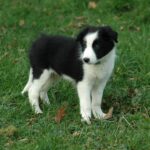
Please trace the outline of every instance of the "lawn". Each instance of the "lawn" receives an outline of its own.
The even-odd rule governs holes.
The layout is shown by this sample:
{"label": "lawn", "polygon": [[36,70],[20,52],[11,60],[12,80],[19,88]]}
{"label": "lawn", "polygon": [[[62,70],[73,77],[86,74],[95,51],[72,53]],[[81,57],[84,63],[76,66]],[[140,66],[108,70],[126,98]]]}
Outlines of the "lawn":
{"label": "lawn", "polygon": [[[0,150],[85,150],[146,150],[150,149],[150,16],[150,1],[146,0],[96,0],[92,3],[88,0],[25,0],[0,0]],[[76,91],[72,85],[65,81],[61,81],[51,88],[48,94],[51,102],[51,106],[41,105],[44,112],[42,115],[35,115],[31,109],[27,96],[22,96],[20,93],[27,81],[28,77],[29,65],[27,55],[32,41],[41,33],[58,34],[72,36],[76,36],[80,29],[87,25],[110,25],[113,29],[117,31],[119,35],[119,39],[115,69],[105,89],[103,99],[103,110],[106,112],[112,105],[114,109],[113,119],[105,121],[92,119],[92,124],[88,125],[80,122],[79,106],[79,102]],[[65,108],[65,114],[60,123],[55,122],[55,117],[57,113],[61,108]]]}

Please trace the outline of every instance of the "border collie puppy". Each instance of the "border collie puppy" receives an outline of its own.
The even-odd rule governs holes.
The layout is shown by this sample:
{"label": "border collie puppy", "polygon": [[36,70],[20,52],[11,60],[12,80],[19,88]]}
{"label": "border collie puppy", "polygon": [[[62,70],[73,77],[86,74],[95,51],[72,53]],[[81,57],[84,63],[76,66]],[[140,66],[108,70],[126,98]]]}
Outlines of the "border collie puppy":
{"label": "border collie puppy", "polygon": [[113,31],[110,26],[96,27],[92,27],[90,26],[83,29],[76,38],[65,37],[61,36],[53,36],[43,35],[34,42],[29,52],[30,68],[29,79],[21,94],[28,92],[29,100],[30,104],[34,109],[37,114],[42,112],[39,106],[39,98],[45,102],[45,103],[49,104],[49,99],[47,95],[49,87],[57,78],[59,76],[72,81],[76,83],[77,90],[80,102],[80,111],[83,121],[90,123],[91,113],[93,113],[94,117],[100,119],[104,119],[106,115],[101,108],[101,103],[102,99],[103,91],[108,80],[113,70],[115,61],[115,45],[117,41],[117,32]]}

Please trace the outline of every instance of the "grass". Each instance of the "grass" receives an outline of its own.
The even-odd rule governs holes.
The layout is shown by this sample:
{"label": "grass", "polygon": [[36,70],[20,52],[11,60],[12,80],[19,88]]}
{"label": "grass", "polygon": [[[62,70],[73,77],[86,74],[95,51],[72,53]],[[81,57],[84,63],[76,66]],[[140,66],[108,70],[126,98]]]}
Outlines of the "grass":
{"label": "grass", "polygon": [[[32,1],[28,0],[24,1],[16,0],[0,0],[0,77],[0,150],[55,150],[59,149],[64,150],[77,150],[81,149],[96,150],[148,150],[150,146],[150,69],[150,35],[150,23],[149,14],[150,10],[149,6],[150,2],[146,0],[126,0],[128,1],[115,0],[101,1],[95,0],[97,7],[93,9],[88,7],[89,0],[82,1],[56,0],[44,0]],[[42,31],[51,34],[59,34],[75,36],[81,28],[88,24],[93,25],[102,25],[104,24],[112,26],[119,34],[119,40],[115,70],[105,90],[103,100],[103,108],[106,112],[110,106],[114,106],[114,116],[112,120],[106,121],[93,120],[90,126],[80,122],[79,107],[78,98],[75,90],[70,83],[63,81],[50,89],[49,94],[51,105],[50,107],[42,105],[44,114],[39,116],[35,115],[31,110],[27,96],[23,97],[20,93],[27,81],[29,66],[27,56],[28,47],[31,43]],[[60,107],[66,107],[66,112],[64,118],[60,123],[56,123],[54,118]]]}

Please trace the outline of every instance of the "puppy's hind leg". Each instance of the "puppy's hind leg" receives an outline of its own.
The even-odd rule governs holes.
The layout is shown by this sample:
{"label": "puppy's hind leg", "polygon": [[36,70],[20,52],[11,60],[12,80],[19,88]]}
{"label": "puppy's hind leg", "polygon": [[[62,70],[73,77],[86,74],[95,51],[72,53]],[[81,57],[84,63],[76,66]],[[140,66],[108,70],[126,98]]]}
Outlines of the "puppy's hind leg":
{"label": "puppy's hind leg", "polygon": [[29,101],[36,114],[42,113],[42,109],[41,111],[39,104],[39,99],[40,93],[42,89],[42,88],[47,82],[49,78],[49,71],[45,69],[42,73],[38,79],[34,79],[30,88],[28,92],[29,97]]}
{"label": "puppy's hind leg", "polygon": [[40,98],[44,103],[49,105],[50,103],[47,92],[48,92],[50,86],[54,84],[53,83],[57,80],[58,80],[59,76],[53,72],[54,71],[49,70],[49,78],[45,84],[44,86],[43,84],[42,90],[40,92]]}
{"label": "puppy's hind leg", "polygon": [[32,68],[30,68],[29,77],[28,81],[21,93],[23,96],[24,94],[24,93],[28,92],[29,89],[32,84],[33,76],[32,72]]}
{"label": "puppy's hind leg", "polygon": [[40,99],[46,104],[50,105],[50,103],[47,92],[45,91],[41,91],[40,94]]}
{"label": "puppy's hind leg", "polygon": [[47,92],[48,92],[49,87],[51,83],[50,81],[50,77],[42,88],[40,92],[40,98],[44,103],[49,105],[50,103]]}

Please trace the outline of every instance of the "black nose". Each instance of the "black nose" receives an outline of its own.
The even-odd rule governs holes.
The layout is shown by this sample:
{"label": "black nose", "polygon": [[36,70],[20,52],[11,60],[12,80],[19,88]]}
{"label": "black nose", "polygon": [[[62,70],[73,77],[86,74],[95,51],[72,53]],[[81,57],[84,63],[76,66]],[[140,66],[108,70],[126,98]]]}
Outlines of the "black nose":
{"label": "black nose", "polygon": [[88,63],[90,60],[89,58],[84,58],[84,60],[83,58],[84,62]]}

